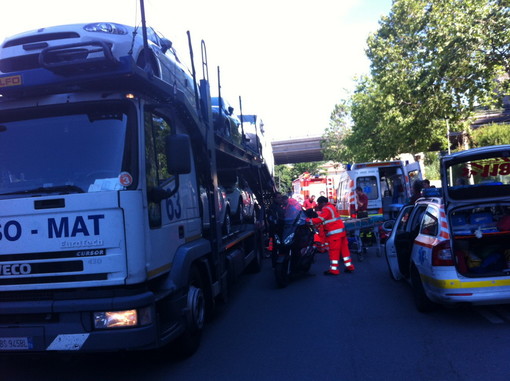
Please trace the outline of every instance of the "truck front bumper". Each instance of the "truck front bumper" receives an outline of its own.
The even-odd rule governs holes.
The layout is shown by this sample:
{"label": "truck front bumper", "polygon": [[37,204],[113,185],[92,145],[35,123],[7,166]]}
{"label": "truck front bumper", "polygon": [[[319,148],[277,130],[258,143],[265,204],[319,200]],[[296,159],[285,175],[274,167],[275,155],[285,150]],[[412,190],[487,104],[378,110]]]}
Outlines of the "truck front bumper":
{"label": "truck front bumper", "polygon": [[[83,299],[0,301],[0,352],[18,352],[72,351],[95,352],[151,349],[160,346],[169,340],[180,332],[180,327],[178,314],[173,328],[167,323],[163,334],[157,319],[155,295],[148,290],[134,295]],[[98,328],[94,321],[94,317],[97,313],[106,312],[125,311],[127,310],[137,310],[137,324],[129,325],[114,325],[109,328]],[[181,297],[169,302],[174,307],[173,312],[178,311]]]}

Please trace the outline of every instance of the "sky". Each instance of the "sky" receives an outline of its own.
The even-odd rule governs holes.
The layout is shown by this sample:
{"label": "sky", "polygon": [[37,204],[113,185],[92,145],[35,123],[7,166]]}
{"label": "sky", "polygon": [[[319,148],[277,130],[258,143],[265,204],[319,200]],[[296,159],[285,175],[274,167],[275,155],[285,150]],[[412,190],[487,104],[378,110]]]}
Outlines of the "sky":
{"label": "sky", "polygon": [[[367,36],[377,30],[380,17],[390,13],[392,0],[157,0],[145,0],[145,11],[147,23],[172,42],[182,60],[190,66],[187,32],[190,32],[197,72],[201,75],[201,40],[205,42],[212,96],[218,95],[217,74],[219,66],[221,82],[221,95],[235,107],[235,112],[239,113],[239,98],[241,98],[243,114],[257,114],[263,120],[269,140],[280,140],[310,136],[320,136],[329,123],[330,115],[335,105],[348,96],[355,86],[355,77],[369,72],[369,62],[365,54]],[[3,16],[0,25],[0,40],[14,34],[42,27],[85,22],[109,21],[140,26],[139,0],[11,0],[2,5]]]}

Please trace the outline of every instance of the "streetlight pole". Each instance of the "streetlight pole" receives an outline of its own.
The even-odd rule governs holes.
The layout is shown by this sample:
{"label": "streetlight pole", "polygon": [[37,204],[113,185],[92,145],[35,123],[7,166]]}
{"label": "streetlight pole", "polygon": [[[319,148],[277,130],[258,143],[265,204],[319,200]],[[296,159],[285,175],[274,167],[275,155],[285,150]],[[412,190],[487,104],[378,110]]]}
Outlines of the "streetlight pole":
{"label": "streetlight pole", "polygon": [[451,154],[450,143],[450,131],[449,122],[448,118],[444,119],[446,120],[447,134],[447,138],[448,152],[449,156]]}
{"label": "streetlight pole", "polygon": [[[449,122],[448,118],[445,118],[447,131],[447,139],[448,155],[452,154],[451,153],[451,150],[450,145],[451,147],[450,140],[450,129]],[[450,166],[449,171],[449,183],[452,187],[454,185],[453,182],[453,178],[452,169]]]}

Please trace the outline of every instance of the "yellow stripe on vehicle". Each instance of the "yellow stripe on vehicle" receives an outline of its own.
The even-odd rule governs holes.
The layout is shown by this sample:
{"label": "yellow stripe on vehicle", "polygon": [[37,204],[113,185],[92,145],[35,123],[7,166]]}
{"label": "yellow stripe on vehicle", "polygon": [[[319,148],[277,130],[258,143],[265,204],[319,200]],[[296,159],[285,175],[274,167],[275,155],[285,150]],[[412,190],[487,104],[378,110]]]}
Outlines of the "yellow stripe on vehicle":
{"label": "yellow stripe on vehicle", "polygon": [[151,279],[163,273],[167,272],[171,269],[172,265],[171,263],[167,264],[166,264],[158,268],[152,270],[147,273],[147,277],[150,279]]}
{"label": "yellow stripe on vehicle", "polygon": [[480,288],[491,287],[506,286],[510,286],[510,279],[507,278],[503,279],[488,280],[480,281],[463,281],[456,279],[436,279],[422,274],[421,277],[425,282],[437,288],[446,289],[461,289]]}

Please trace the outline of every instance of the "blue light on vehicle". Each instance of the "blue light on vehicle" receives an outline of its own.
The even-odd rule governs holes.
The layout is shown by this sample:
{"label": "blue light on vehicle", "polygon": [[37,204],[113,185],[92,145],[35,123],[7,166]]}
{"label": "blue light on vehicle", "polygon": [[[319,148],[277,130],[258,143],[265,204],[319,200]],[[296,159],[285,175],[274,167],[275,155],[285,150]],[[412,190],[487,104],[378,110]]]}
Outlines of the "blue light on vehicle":
{"label": "blue light on vehicle", "polygon": [[422,190],[422,195],[425,197],[441,197],[441,188],[426,188]]}
{"label": "blue light on vehicle", "polygon": [[124,35],[128,34],[127,28],[122,25],[114,23],[107,23],[103,22],[101,23],[95,23],[84,25],[83,29],[88,32],[99,32],[120,35]]}

